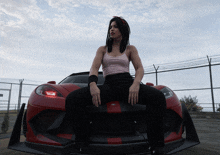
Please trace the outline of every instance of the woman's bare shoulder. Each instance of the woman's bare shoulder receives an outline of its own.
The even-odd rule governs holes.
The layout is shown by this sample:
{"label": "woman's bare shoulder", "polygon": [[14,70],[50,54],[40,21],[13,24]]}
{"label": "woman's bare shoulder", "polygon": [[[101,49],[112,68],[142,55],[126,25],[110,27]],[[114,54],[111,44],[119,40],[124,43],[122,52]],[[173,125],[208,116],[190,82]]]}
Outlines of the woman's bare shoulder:
{"label": "woman's bare shoulder", "polygon": [[129,57],[130,57],[132,53],[138,53],[138,52],[135,46],[133,45],[129,45],[127,46]]}
{"label": "woman's bare shoulder", "polygon": [[100,51],[104,51],[105,53],[106,49],[106,46],[101,46],[97,49]]}
{"label": "woman's bare shoulder", "polygon": [[135,46],[133,45],[128,45],[127,48],[131,51],[137,50]]}
{"label": "woman's bare shoulder", "polygon": [[104,54],[106,51],[106,46],[100,46],[97,51],[97,53],[98,53],[102,54],[100,53]]}

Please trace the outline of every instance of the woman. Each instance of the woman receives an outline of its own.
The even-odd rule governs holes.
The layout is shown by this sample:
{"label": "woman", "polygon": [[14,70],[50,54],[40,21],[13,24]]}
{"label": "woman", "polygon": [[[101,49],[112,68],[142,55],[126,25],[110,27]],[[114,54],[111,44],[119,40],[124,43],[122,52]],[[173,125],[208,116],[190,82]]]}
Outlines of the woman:
{"label": "woman", "polygon": [[[148,139],[152,149],[151,150],[152,154],[163,154],[164,141],[163,124],[163,119],[166,106],[165,96],[158,90],[152,87],[140,84],[144,74],[144,70],[137,50],[135,46],[129,45],[129,39],[130,29],[128,23],[120,17],[115,17],[110,20],[106,41],[106,45],[98,48],[90,70],[89,82],[88,87],[80,89],[69,94],[66,99],[66,112],[68,117],[74,118],[74,129],[76,137],[76,141],[79,144],[86,143],[89,138],[90,132],[88,124],[87,114],[85,110],[85,106],[93,104],[97,107],[108,102],[116,100],[122,100],[132,105],[137,104],[146,104],[146,115],[150,118],[147,122],[148,130],[147,129]],[[102,64],[103,74],[105,80],[104,84],[100,86],[96,85],[98,78],[98,70]],[[129,64],[131,60],[136,72],[134,80],[129,73]]]}

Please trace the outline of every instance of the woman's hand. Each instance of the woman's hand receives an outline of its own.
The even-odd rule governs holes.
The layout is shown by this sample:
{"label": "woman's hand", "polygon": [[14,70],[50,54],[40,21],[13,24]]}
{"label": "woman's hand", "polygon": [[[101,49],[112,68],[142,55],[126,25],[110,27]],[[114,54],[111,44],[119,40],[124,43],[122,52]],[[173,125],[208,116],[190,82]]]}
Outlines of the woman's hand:
{"label": "woman's hand", "polygon": [[98,107],[100,105],[101,105],[100,90],[97,86],[95,82],[91,82],[93,83],[90,83],[90,92],[92,97],[92,101],[95,106]]}
{"label": "woman's hand", "polygon": [[130,86],[129,91],[128,103],[132,103],[130,104],[133,105],[137,103],[138,103],[138,97],[140,86],[140,84],[138,83],[134,83]]}

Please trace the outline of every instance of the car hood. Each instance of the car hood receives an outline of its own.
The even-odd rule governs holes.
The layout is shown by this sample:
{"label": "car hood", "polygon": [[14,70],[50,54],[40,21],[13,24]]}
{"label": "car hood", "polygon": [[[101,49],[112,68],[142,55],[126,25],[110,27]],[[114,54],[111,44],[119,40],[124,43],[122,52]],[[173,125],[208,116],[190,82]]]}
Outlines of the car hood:
{"label": "car hood", "polygon": [[59,84],[59,86],[60,86],[69,92],[71,92],[75,90],[80,89],[80,87],[74,84],[68,83],[64,84]]}

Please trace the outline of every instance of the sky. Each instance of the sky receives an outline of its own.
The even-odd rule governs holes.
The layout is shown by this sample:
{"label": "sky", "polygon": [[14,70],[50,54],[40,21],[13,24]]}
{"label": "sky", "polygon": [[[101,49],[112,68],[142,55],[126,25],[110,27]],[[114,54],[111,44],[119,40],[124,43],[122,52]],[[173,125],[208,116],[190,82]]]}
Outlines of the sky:
{"label": "sky", "polygon": [[[89,71],[96,52],[99,47],[105,45],[109,21],[115,16],[123,17],[129,24],[131,29],[130,44],[136,46],[145,69],[154,64],[160,64],[177,62],[209,56],[220,55],[220,0],[61,0],[0,0],[0,79],[25,79],[31,81],[36,81],[45,82],[53,80],[59,82],[65,77],[73,73],[85,71]],[[144,82],[152,79],[150,74],[148,77],[144,77]],[[166,80],[171,79],[170,76],[163,78],[162,82],[166,83]],[[131,73],[135,73],[131,63],[130,67]],[[175,89],[176,85],[172,85],[172,80],[169,84]],[[198,71],[199,75],[203,75],[203,71]],[[178,88],[182,88],[184,84],[180,84]],[[207,87],[209,81],[207,80]]]}

